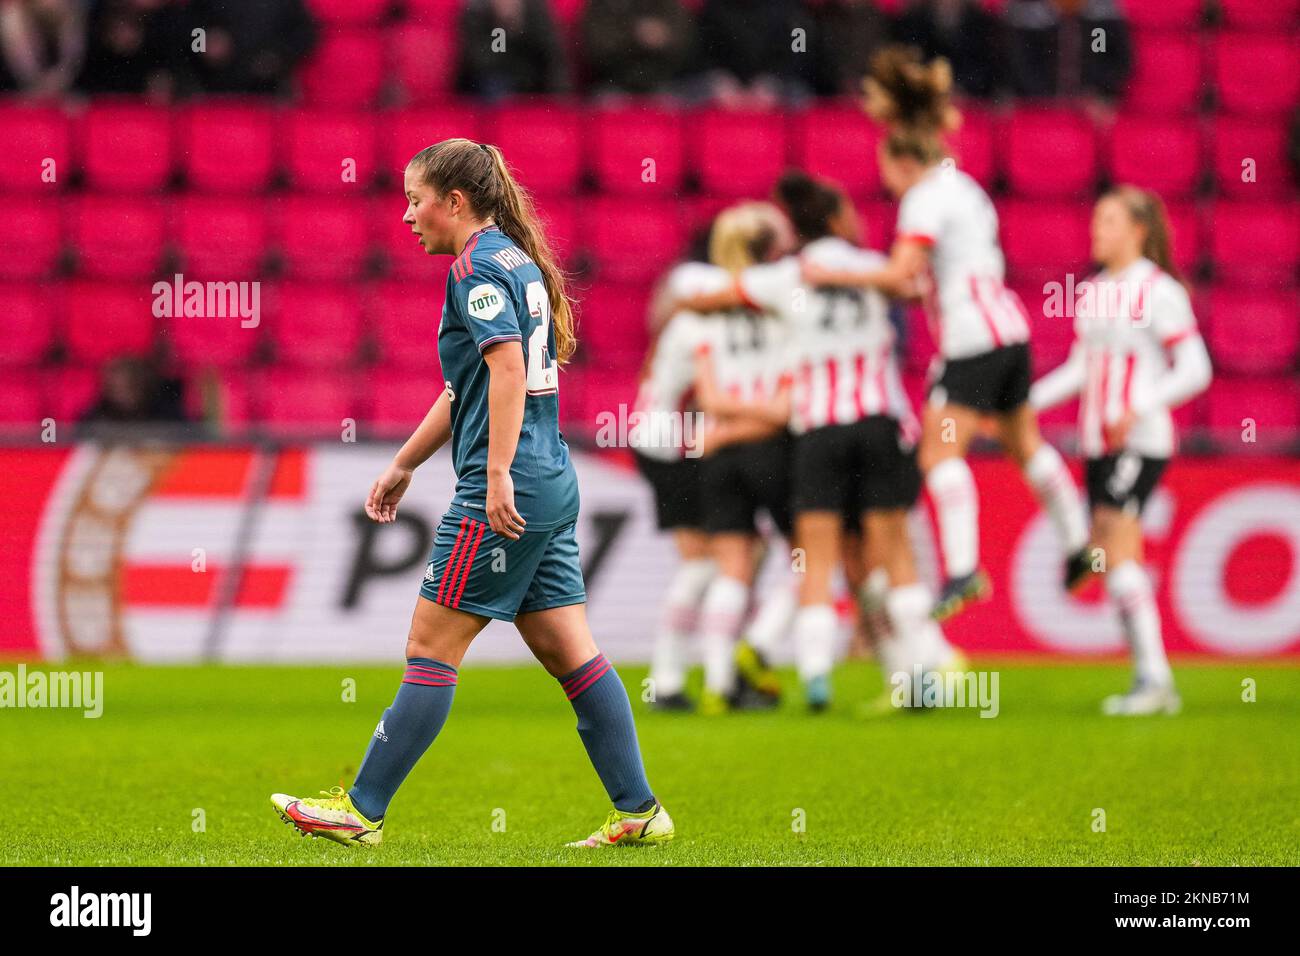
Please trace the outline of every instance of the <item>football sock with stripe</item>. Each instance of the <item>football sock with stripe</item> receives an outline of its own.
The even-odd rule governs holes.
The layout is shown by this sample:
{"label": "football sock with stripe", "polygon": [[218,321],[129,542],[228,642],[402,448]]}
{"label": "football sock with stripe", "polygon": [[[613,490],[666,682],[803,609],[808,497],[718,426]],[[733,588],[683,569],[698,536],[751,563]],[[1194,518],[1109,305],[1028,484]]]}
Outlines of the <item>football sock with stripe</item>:
{"label": "football sock with stripe", "polygon": [[646,778],[628,696],[614,668],[602,653],[559,679],[578,717],[577,729],[593,765],[615,807],[624,812],[641,812],[653,806],[655,799]]}
{"label": "football sock with stripe", "polygon": [[1087,519],[1081,499],[1068,467],[1054,447],[1044,442],[1025,464],[1024,475],[1053,524],[1064,553],[1067,557],[1084,548],[1088,539]]}
{"label": "football sock with stripe", "polygon": [[700,636],[706,689],[723,696],[731,694],[735,685],[735,644],[742,626],[749,595],[749,588],[739,580],[720,574],[712,581],[705,596],[700,619]]}
{"label": "football sock with stripe", "polygon": [[1162,639],[1160,616],[1150,579],[1145,571],[1136,561],[1127,560],[1106,572],[1106,588],[1108,595],[1118,610],[1123,631],[1132,653],[1136,675],[1143,682],[1167,686],[1172,684],[1173,678]]}
{"label": "football sock with stripe", "polygon": [[978,565],[978,498],[973,476],[966,462],[960,458],[948,458],[935,465],[926,476],[926,484],[937,514],[944,568],[948,577],[954,579],[963,577],[974,572]]}
{"label": "football sock with stripe", "polygon": [[373,822],[382,818],[392,798],[409,773],[437,736],[445,722],[451,707],[457,680],[457,669],[451,665],[428,658],[409,658],[404,676],[394,701],[384,714],[371,740],[349,795],[356,809]]}
{"label": "football sock with stripe", "polygon": [[650,674],[658,698],[680,693],[684,689],[686,673],[686,645],[698,626],[700,606],[708,587],[716,572],[714,561],[707,559],[691,559],[683,562],[675,572],[666,597],[666,605],[655,635]]}

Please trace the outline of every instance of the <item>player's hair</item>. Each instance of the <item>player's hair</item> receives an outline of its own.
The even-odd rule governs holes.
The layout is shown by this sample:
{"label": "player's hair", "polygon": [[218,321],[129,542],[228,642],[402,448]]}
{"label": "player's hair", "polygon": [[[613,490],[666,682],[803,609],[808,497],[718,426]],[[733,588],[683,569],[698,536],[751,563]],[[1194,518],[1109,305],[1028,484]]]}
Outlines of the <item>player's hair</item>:
{"label": "player's hair", "polygon": [[724,210],[716,217],[710,234],[709,257],[712,263],[734,274],[750,266],[769,259],[781,234],[782,213],[775,205],[765,202],[745,202]]}
{"label": "player's hair", "polygon": [[953,82],[951,67],[946,59],[938,58],[925,63],[918,48],[892,44],[878,51],[872,59],[870,70],[864,82],[865,95],[864,109],[871,118],[886,127],[885,150],[893,157],[912,157],[927,165],[939,161],[946,153],[941,137],[960,126],[961,115],[950,102]]}
{"label": "player's hair", "polygon": [[1179,282],[1184,281],[1173,259],[1173,237],[1165,204],[1155,192],[1131,185],[1123,184],[1111,188],[1102,198],[1113,198],[1121,202],[1133,222],[1146,231],[1141,254],[1153,262],[1163,271]]}
{"label": "player's hair", "polygon": [[793,170],[784,173],[777,182],[773,195],[791,222],[802,244],[829,235],[833,232],[833,220],[840,211],[844,200],[842,192],[828,183],[816,179],[801,171]]}
{"label": "player's hair", "polygon": [[455,188],[464,193],[471,207],[480,217],[492,219],[501,230],[532,259],[542,273],[550,301],[558,364],[567,363],[576,348],[574,309],[567,290],[567,280],[543,232],[531,196],[516,180],[498,147],[461,138],[452,138],[427,147],[415,155],[408,164],[420,173],[422,181],[443,196]]}

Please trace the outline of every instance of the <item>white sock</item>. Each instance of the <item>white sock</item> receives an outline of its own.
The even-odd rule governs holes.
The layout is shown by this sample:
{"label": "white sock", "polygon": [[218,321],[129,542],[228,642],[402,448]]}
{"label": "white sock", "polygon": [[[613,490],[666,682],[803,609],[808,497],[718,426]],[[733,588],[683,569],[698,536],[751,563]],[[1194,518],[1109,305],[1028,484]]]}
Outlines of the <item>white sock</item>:
{"label": "white sock", "polygon": [[1137,562],[1129,560],[1109,570],[1105,575],[1107,592],[1119,611],[1122,626],[1131,649],[1136,674],[1139,680],[1164,685],[1172,684],[1172,675],[1163,644],[1159,614],[1150,580],[1145,571]]}
{"label": "white sock", "polygon": [[738,580],[718,574],[709,585],[701,611],[700,632],[704,664],[706,689],[726,696],[733,691],[735,680],[734,644],[742,626],[748,598],[748,588]]}
{"label": "white sock", "polygon": [[924,671],[942,667],[954,657],[956,652],[946,640],[939,626],[930,616],[933,605],[933,598],[927,586],[920,582],[891,589],[886,599],[886,606],[899,654],[904,663],[903,669],[909,671],[913,665],[919,665]]}
{"label": "white sock", "polygon": [[795,615],[793,632],[796,666],[800,679],[806,683],[816,677],[829,674],[833,666],[835,641],[838,623],[836,613],[832,605],[826,604],[801,606]]}
{"label": "white sock", "polygon": [[769,660],[782,638],[790,632],[797,607],[796,581],[791,580],[771,591],[764,599],[752,623],[746,632],[746,637],[751,646]]}
{"label": "white sock", "polygon": [[1044,442],[1025,465],[1024,475],[1053,524],[1066,557],[1084,549],[1088,538],[1087,521],[1082,501],[1066,464],[1054,447]]}
{"label": "white sock", "polygon": [[656,697],[666,697],[682,692],[685,685],[686,661],[686,644],[697,628],[701,604],[707,588],[716,571],[716,565],[710,559],[691,559],[681,563],[674,574],[665,597],[665,607],[655,635],[650,673]]}
{"label": "white sock", "polygon": [[959,578],[974,572],[978,565],[978,498],[973,476],[966,462],[960,458],[949,458],[932,467],[926,478],[926,483],[938,517],[945,572],[949,578]]}

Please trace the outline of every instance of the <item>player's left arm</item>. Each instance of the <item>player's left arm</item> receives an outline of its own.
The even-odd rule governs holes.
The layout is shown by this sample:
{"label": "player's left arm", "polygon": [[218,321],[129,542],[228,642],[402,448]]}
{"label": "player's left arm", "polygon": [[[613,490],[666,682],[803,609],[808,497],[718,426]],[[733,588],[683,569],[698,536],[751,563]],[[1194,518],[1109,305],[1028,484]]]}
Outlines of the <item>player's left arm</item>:
{"label": "player's left arm", "polygon": [[902,237],[894,243],[888,260],[879,267],[871,269],[846,269],[827,267],[806,256],[802,261],[803,280],[810,285],[849,288],[873,288],[892,298],[913,299],[920,295],[920,279],[929,262],[929,245],[917,237]]}
{"label": "player's left arm", "polygon": [[522,348],[517,342],[504,341],[485,347],[483,356],[489,370],[488,404],[489,428],[486,511],[490,527],[495,533],[517,541],[526,523],[515,507],[513,481],[510,472],[523,423],[526,395],[526,370]]}

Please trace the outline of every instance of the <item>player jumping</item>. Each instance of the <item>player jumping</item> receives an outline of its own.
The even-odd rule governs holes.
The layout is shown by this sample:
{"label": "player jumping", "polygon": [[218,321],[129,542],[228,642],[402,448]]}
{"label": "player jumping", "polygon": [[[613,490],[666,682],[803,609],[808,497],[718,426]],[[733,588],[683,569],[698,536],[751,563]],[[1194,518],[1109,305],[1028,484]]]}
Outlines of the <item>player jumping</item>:
{"label": "player jumping", "polygon": [[942,134],[956,126],[960,117],[950,103],[952,74],[944,59],[923,64],[915,50],[891,46],[875,56],[867,83],[867,113],[889,130],[880,145],[879,165],[886,188],[900,200],[896,237],[887,264],[873,271],[832,270],[810,261],[805,277],[814,284],[866,285],[894,297],[923,297],[941,359],[932,373],[929,400],[923,414],[919,462],[937,514],[946,579],[934,609],[940,621],[990,593],[990,582],[979,567],[977,491],[965,457],[984,417],[993,416],[1000,445],[1015,460],[1055,526],[1066,559],[1065,586],[1074,589],[1088,577],[1086,515],[1068,469],[1056,450],[1042,440],[1034,412],[1027,401],[1031,378],[1028,316],[1018,296],[1004,286],[1004,257],[998,241],[998,220],[992,202],[977,182],[946,158]]}
{"label": "player jumping", "polygon": [[407,640],[405,673],[393,704],[383,713],[351,789],[336,788],[317,799],[274,794],[271,801],[282,818],[303,833],[351,845],[379,844],[391,798],[441,730],[451,706],[462,657],[490,618],[514,622],[529,649],[559,682],[577,714],[579,735],[614,807],[596,833],[569,846],[664,843],[674,838],[674,825],[646,780],[628,696],[612,665],[598,650],[588,627],[575,527],[580,501],[575,471],[558,428],[558,370],[575,348],[571,308],[563,280],[525,191],[517,185],[497,147],[451,138],[420,151],[405,168],[404,185],[408,204],[403,218],[427,255],[454,254],[437,340],[446,386],[423,421],[371,489],[365,511],[376,522],[391,522],[417,468],[450,439],[457,482],[453,499],[439,526]]}

